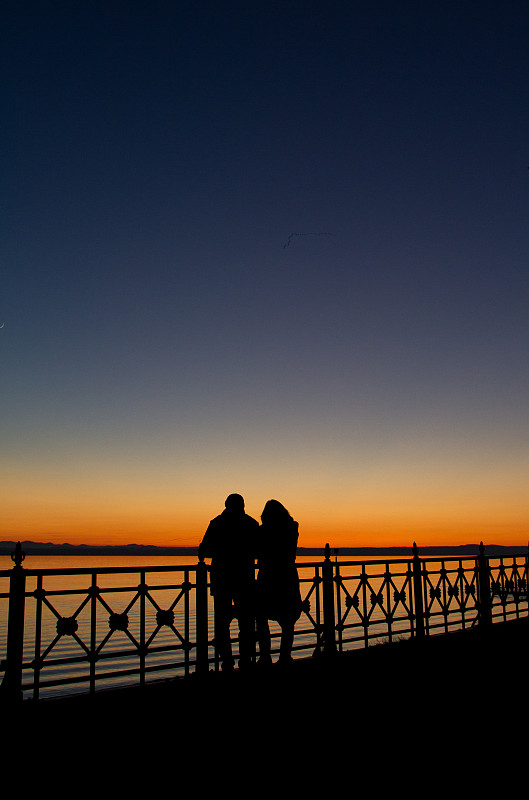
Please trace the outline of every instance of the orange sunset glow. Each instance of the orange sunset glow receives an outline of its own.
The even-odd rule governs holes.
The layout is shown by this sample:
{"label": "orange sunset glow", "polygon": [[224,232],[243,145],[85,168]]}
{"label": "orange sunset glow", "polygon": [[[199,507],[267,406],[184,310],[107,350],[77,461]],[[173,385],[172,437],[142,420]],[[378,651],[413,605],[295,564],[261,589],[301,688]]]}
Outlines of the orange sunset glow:
{"label": "orange sunset glow", "polygon": [[[359,547],[410,546],[413,541],[425,546],[485,542],[499,544],[527,546],[527,532],[524,481],[495,486],[468,485],[439,488],[425,486],[416,475],[412,486],[402,479],[393,488],[382,491],[378,483],[358,482],[348,493],[340,486],[334,489],[323,481],[315,482],[310,493],[295,486],[286,494],[275,484],[267,496],[247,480],[248,491],[244,492],[243,481],[235,482],[235,488],[245,494],[246,512],[258,519],[268,496],[281,499],[300,524],[300,547],[321,547],[328,543],[333,547]],[[209,520],[222,510],[225,497],[233,487],[220,483],[201,492],[190,487],[184,492],[166,485],[128,487],[116,481],[112,486],[99,487],[97,482],[81,491],[64,476],[64,481],[51,486],[41,479],[39,490],[27,496],[24,490],[11,485],[3,503],[5,539],[62,542],[105,545],[137,543],[164,546],[197,546]]]}

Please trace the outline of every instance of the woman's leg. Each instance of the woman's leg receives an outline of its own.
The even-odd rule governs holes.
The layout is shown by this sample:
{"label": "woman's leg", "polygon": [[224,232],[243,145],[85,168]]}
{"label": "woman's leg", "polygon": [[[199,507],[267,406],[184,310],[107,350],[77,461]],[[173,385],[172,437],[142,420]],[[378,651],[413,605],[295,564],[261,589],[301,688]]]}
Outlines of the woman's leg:
{"label": "woman's leg", "polygon": [[271,661],[271,640],[268,620],[265,616],[259,615],[256,619],[257,636],[259,643],[259,661],[263,663],[267,663]]}
{"label": "woman's leg", "polygon": [[280,661],[291,661],[291,654],[294,636],[294,624],[290,622],[281,622],[281,630]]}

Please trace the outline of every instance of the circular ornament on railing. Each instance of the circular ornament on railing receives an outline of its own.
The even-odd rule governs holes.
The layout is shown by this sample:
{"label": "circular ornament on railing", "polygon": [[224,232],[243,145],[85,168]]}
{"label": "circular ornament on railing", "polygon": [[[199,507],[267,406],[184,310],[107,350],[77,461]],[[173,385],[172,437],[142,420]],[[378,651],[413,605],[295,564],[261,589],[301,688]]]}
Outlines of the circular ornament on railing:
{"label": "circular ornament on railing", "polygon": [[56,628],[59,636],[69,635],[70,636],[74,635],[78,629],[78,624],[77,620],[73,617],[62,617],[57,620],[57,624]]}
{"label": "circular ornament on railing", "polygon": [[161,609],[157,612],[156,616],[157,626],[172,626],[175,620],[174,611],[170,609],[166,610],[161,610]]}
{"label": "circular ornament on railing", "polygon": [[372,606],[378,605],[383,606],[384,600],[383,593],[381,592],[377,594],[377,593],[372,592],[370,598]]}
{"label": "circular ornament on railing", "polygon": [[127,630],[129,622],[127,613],[118,614],[120,613],[112,613],[109,617],[109,628],[113,631],[118,630],[123,631]]}
{"label": "circular ornament on railing", "polygon": [[353,607],[358,610],[359,604],[359,597],[357,594],[352,597],[348,594],[345,599],[345,604],[347,608],[349,608]]}

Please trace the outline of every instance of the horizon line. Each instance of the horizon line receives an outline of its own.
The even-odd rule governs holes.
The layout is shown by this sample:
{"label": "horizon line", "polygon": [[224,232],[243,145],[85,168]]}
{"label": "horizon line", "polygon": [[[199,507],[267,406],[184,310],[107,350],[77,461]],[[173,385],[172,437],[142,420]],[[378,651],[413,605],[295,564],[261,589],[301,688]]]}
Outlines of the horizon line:
{"label": "horizon line", "polygon": [[[329,543],[318,546],[308,546],[300,545],[296,548],[298,552],[324,552],[328,545],[331,553],[335,555],[345,551],[366,552],[378,552],[413,551],[415,545],[419,551],[430,552],[436,551],[441,552],[455,551],[472,548],[479,549],[481,543],[485,549],[504,550],[526,550],[528,545],[513,545],[477,542],[467,542],[456,545],[448,545],[444,544],[419,546],[415,541],[412,545],[408,544],[379,546],[371,545],[352,545],[334,546]],[[0,554],[19,543],[23,547],[28,547],[32,550],[38,549],[57,550],[63,548],[78,550],[103,551],[149,550],[153,551],[185,551],[190,553],[198,551],[199,545],[164,545],[131,543],[123,544],[72,544],[68,542],[55,543],[50,541],[44,542],[37,542],[33,540],[15,540],[9,539],[0,541]]]}

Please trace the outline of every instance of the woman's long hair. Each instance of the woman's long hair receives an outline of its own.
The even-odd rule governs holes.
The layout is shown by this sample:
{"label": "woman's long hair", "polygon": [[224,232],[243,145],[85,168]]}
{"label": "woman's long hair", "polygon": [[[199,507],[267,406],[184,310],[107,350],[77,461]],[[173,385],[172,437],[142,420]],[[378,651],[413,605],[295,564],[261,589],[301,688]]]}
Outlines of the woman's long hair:
{"label": "woman's long hair", "polygon": [[287,509],[278,501],[272,498],[271,500],[267,501],[261,515],[261,522],[265,524],[270,522],[274,523],[292,521],[293,519]]}

